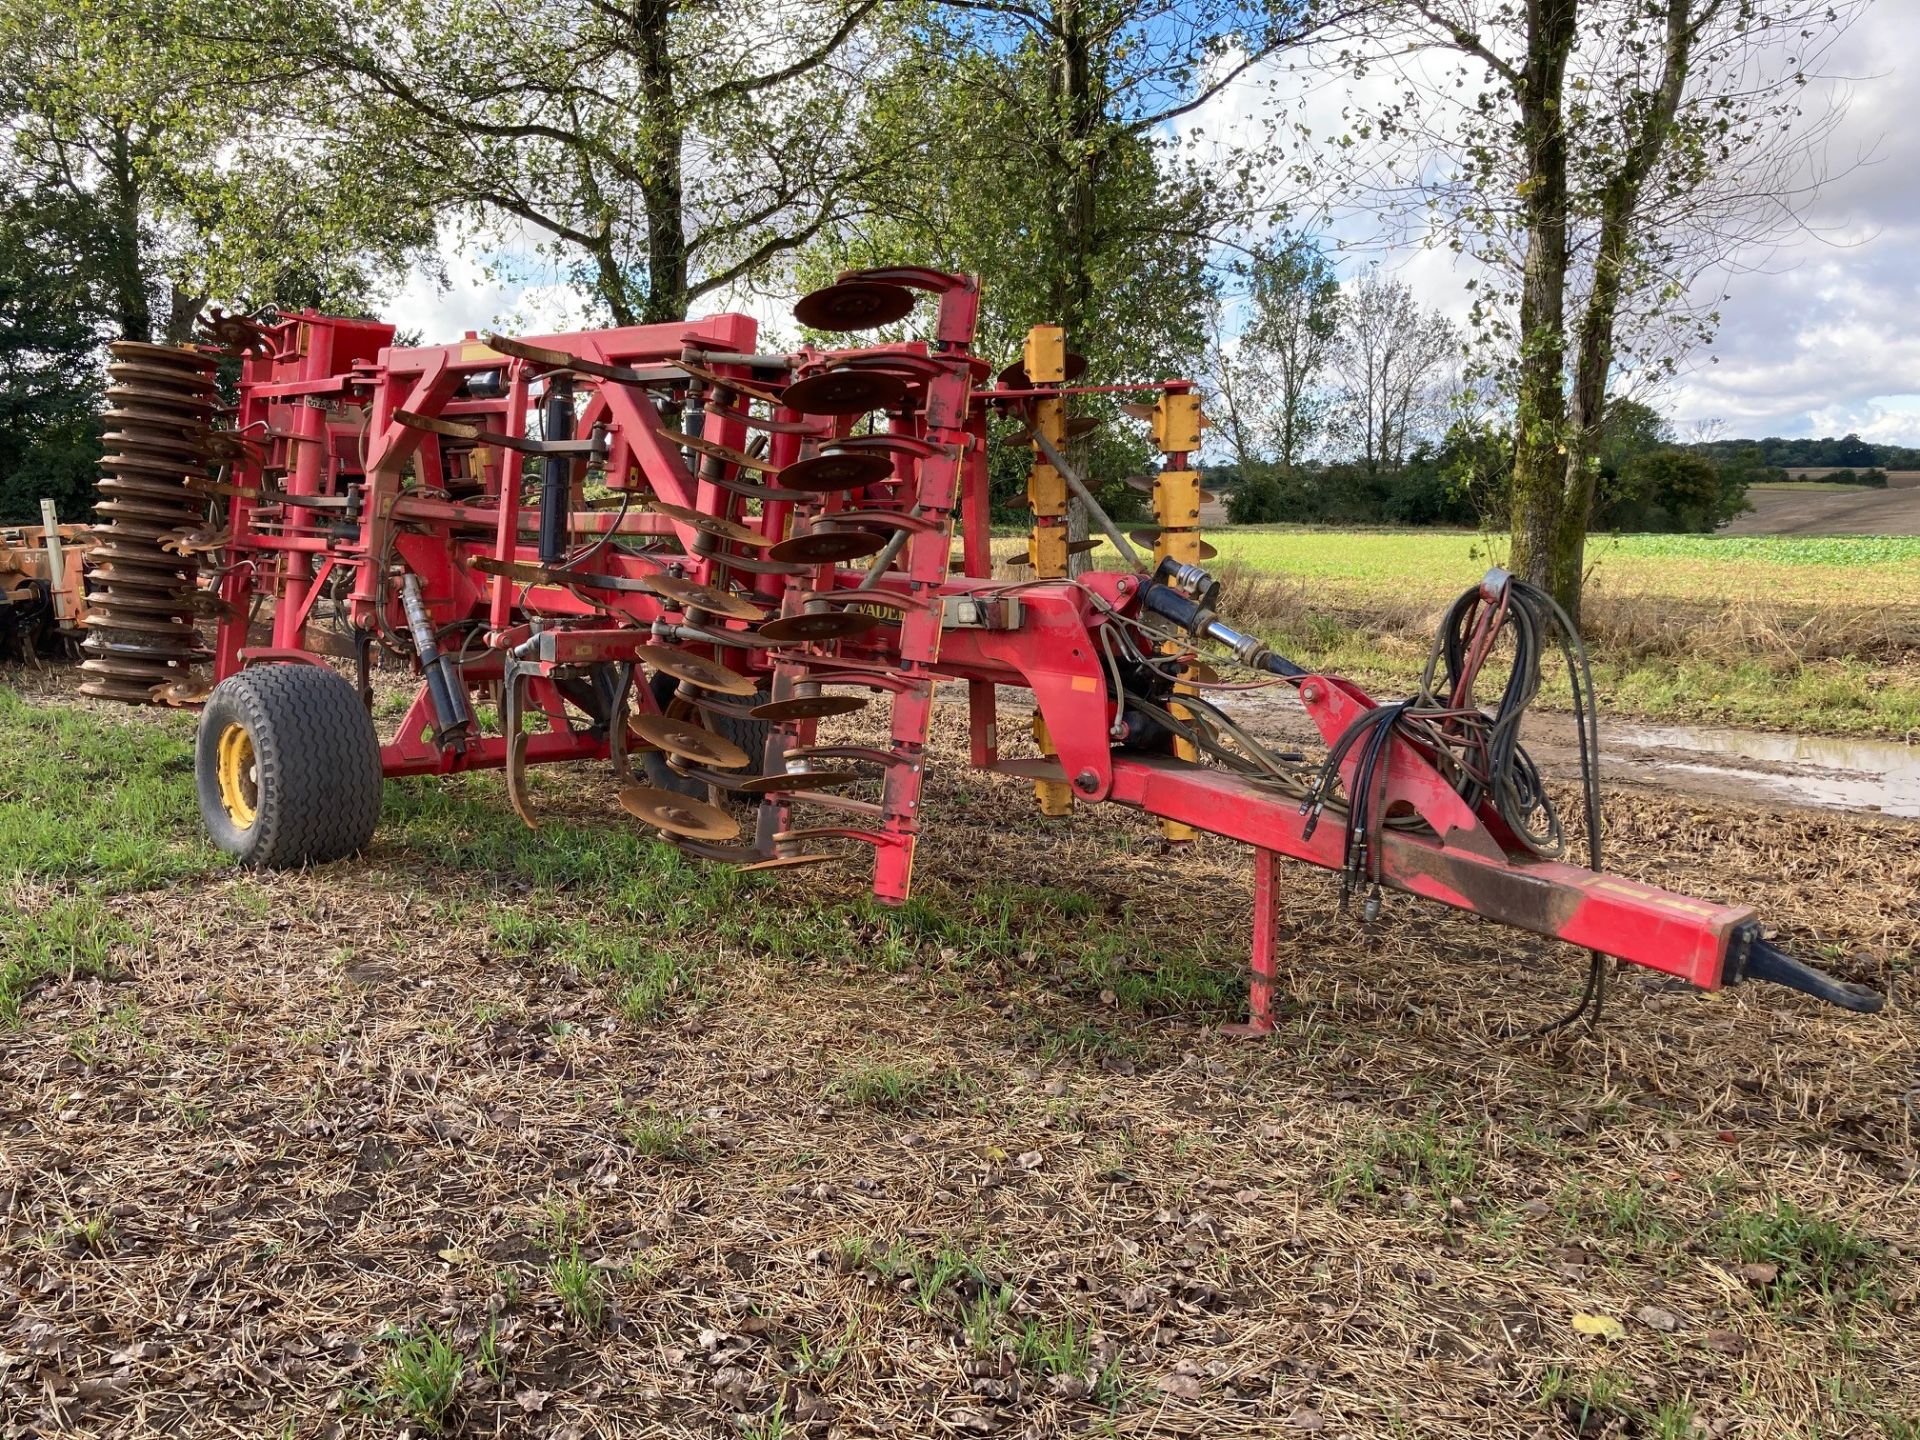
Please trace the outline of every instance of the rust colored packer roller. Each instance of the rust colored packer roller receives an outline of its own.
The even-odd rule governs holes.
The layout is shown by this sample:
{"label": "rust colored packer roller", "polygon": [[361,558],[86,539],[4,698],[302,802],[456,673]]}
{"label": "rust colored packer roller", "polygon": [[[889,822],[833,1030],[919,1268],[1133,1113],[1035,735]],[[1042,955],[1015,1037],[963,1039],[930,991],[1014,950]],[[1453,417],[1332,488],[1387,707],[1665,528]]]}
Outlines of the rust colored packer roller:
{"label": "rust colored packer roller", "polygon": [[107,452],[101,461],[101,499],[95,511],[100,543],[90,584],[82,694],[132,703],[166,703],[170,697],[204,690],[189,668],[207,657],[197,629],[197,561],[170,548],[175,536],[205,525],[205,501],[187,483],[207,477],[206,461],[215,406],[214,358],[191,349],[119,340],[109,345]]}

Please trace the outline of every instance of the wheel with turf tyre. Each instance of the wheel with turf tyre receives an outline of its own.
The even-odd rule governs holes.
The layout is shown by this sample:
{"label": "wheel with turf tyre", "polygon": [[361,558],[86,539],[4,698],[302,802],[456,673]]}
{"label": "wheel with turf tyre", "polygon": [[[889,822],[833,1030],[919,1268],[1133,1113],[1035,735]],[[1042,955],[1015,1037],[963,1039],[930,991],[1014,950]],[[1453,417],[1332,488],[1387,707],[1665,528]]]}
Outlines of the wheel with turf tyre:
{"label": "wheel with turf tyre", "polygon": [[379,745],[372,720],[351,684],[332,670],[300,663],[277,663],[246,670],[225,680],[212,692],[201,715],[196,740],[196,783],[202,818],[215,847],[257,868],[283,869],[338,860],[364,850],[378,822],[382,785]]}

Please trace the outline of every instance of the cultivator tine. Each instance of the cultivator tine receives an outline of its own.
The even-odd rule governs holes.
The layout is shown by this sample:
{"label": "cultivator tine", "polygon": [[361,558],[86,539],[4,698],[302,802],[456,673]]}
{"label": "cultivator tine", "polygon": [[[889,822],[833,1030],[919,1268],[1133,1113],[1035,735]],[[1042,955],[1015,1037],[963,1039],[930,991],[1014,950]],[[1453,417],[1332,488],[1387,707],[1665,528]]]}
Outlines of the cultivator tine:
{"label": "cultivator tine", "polygon": [[762,458],[700,437],[663,429],[660,433],[664,440],[715,461],[764,474],[777,474],[781,467]]}
{"label": "cultivator tine", "polygon": [[642,502],[646,508],[674,520],[706,535],[756,549],[769,548],[774,542],[757,531],[733,521],[704,512],[647,496]]}
{"label": "cultivator tine", "polygon": [[634,667],[631,663],[618,663],[613,668],[615,680],[609,696],[606,730],[609,762],[616,778],[622,785],[635,783],[628,756],[628,742],[631,721],[630,704]]}
{"label": "cultivator tine", "polygon": [[683,358],[666,362],[709,388],[728,391],[737,396],[757,400],[776,408],[783,406],[783,398],[780,393],[737,377],[725,376]]}
{"label": "cultivator tine", "polygon": [[506,743],[503,771],[510,804],[515,813],[531,831],[540,827],[532,808],[527,773],[528,736],[523,728],[525,698],[528,678],[510,653],[505,658],[501,697],[501,721]]}

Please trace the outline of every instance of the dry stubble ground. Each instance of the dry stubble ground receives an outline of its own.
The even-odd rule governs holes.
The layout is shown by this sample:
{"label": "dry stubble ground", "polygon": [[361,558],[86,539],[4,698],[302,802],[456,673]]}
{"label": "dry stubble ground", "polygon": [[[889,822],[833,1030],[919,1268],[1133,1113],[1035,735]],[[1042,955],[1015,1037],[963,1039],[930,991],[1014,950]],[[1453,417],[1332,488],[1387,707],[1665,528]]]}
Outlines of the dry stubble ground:
{"label": "dry stubble ground", "polygon": [[[7,1435],[1007,1435],[1919,1435],[1917,1029],[1901,994],[1880,1018],[1850,1018],[1777,990],[1702,997],[1637,972],[1620,977],[1603,1031],[1528,1042],[1508,1033],[1562,1006],[1580,967],[1566,952],[1404,899],[1368,932],[1335,915],[1331,879],[1301,869],[1285,901],[1286,976],[1280,1033],[1257,1045],[1215,1035],[1237,1012],[1247,924],[1245,852],[1207,840],[1170,858],[1136,816],[1095,810],[1057,828],[1032,819],[1023,786],[945,766],[932,779],[916,906],[892,915],[861,905],[859,864],[757,883],[684,865],[619,819],[598,773],[541,776],[548,827],[520,832],[494,778],[394,787],[373,855],[306,875],[239,875],[197,843],[184,718],[79,706],[27,681],[26,702],[0,693],[1,959],[20,1009],[0,1039],[0,1399]],[[1626,791],[1611,797],[1617,867],[1682,889],[1754,900],[1800,951],[1881,986],[1909,987],[1920,913],[1915,827],[1856,817],[1695,807]]]}

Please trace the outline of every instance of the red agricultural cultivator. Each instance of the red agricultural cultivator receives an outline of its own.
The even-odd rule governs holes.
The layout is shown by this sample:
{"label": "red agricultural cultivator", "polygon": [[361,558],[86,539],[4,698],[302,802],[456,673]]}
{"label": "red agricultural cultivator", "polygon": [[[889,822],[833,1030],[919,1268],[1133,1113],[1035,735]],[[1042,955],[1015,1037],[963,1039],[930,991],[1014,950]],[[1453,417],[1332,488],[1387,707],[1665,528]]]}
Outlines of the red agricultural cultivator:
{"label": "red agricultural cultivator", "polygon": [[[1877,1010],[1880,996],[1803,966],[1765,941],[1750,908],[1695,900],[1561,859],[1569,841],[1517,734],[1547,647],[1579,645],[1546,596],[1496,571],[1453,607],[1419,696],[1379,705],[1346,680],[1307,672],[1221,620],[1198,533],[1200,408],[1189,384],[1082,387],[1058,329],[1037,326],[1020,361],[996,374],[973,350],[978,292],[969,277],[904,268],[854,273],[800,301],[797,317],[817,333],[867,330],[927,318],[926,340],[761,355],[750,317],[416,347],[395,346],[390,326],[303,313],[263,323],[219,317],[213,339],[243,358],[237,414],[195,453],[227,459],[219,471],[169,460],[175,486],[225,503],[224,527],[161,530],[159,560],[119,543],[110,560],[135,594],[188,596],[192,557],[210,574],[218,630],[198,747],[201,806],[216,843],[257,865],[288,866],[335,859],[367,845],[377,821],[382,777],[500,768],[513,806],[531,826],[528,766],[569,760],[609,764],[625,810],[691,856],[763,871],[871,853],[875,896],[899,903],[911,884],[937,685],[964,686],[972,766],[1033,781],[1043,811],[1108,800],[1158,817],[1171,842],[1204,830],[1254,847],[1251,1031],[1269,1028],[1279,856],[1333,869],[1368,915],[1391,890],[1425,897],[1594,951],[1590,998],[1613,956],[1711,987],[1771,979],[1853,1010]],[[1106,519],[1071,464],[1073,398],[1100,389],[1125,395],[1162,453],[1149,558]],[[1025,425],[1033,528],[1021,574],[996,579],[990,549],[987,432],[996,414]],[[1329,747],[1319,760],[1270,750],[1215,702],[1250,683],[1291,685]],[[207,407],[203,369],[147,360],[149,396],[122,393],[166,458]],[[424,682],[390,739],[375,736],[370,675],[378,652],[406,658]],[[1124,562],[1069,578],[1065,514],[1076,494]],[[163,696],[191,700],[192,624],[150,632]],[[1003,757],[1000,713],[1013,689],[1037,744]],[[853,739],[821,731],[877,701]],[[1586,833],[1598,837],[1597,792],[1588,769]]]}

